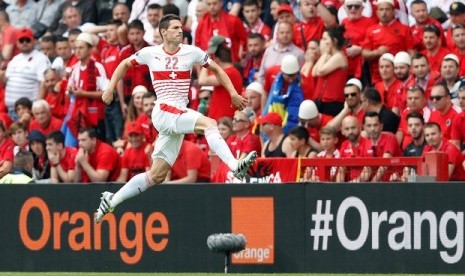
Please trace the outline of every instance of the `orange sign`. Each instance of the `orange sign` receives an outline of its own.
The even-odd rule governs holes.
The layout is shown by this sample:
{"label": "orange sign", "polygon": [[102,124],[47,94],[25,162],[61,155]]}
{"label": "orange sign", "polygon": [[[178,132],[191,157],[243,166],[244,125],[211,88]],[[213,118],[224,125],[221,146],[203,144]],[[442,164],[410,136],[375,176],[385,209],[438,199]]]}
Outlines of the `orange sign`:
{"label": "orange sign", "polygon": [[232,233],[245,235],[247,241],[247,245],[245,249],[238,253],[232,255],[232,263],[237,264],[274,264],[274,201],[273,197],[234,197],[231,199],[232,221]]}

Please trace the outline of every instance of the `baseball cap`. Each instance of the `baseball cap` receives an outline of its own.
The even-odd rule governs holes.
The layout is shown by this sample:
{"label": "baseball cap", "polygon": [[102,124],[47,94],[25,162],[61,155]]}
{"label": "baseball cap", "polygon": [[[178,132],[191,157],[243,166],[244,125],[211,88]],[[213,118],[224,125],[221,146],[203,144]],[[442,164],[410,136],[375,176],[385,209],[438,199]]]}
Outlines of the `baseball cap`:
{"label": "baseball cap", "polygon": [[131,134],[137,134],[141,135],[143,134],[143,130],[141,124],[135,121],[128,123],[128,125],[126,127],[126,132],[128,135]]}
{"label": "baseball cap", "polygon": [[300,105],[298,115],[299,118],[305,120],[309,120],[314,118],[318,116],[319,113],[315,103],[311,100],[304,100]]}
{"label": "baseball cap", "polygon": [[291,6],[287,4],[284,4],[280,6],[277,11],[277,15],[278,15],[282,12],[286,12],[291,13],[293,14],[294,12]]}
{"label": "baseball cap", "polygon": [[265,91],[262,84],[258,82],[252,82],[246,87],[246,91],[248,90],[256,92],[263,96],[265,96]]}
{"label": "baseball cap", "polygon": [[148,92],[148,90],[145,86],[141,85],[137,85],[136,88],[135,86],[132,92],[132,95],[134,95],[138,93],[144,93],[144,94]]}
{"label": "baseball cap", "polygon": [[94,46],[96,44],[97,44],[92,34],[87,33],[83,32],[84,33],[81,33],[77,36],[76,41],[82,41],[88,43],[89,45]]}
{"label": "baseball cap", "polygon": [[25,28],[18,31],[17,32],[17,40],[19,40],[23,38],[27,38],[33,40],[34,38],[34,36],[32,30],[28,29],[29,28]]}
{"label": "baseball cap", "polygon": [[285,56],[284,56],[281,62],[281,72],[285,73],[286,74],[291,74],[289,75],[295,74],[299,72],[300,68],[297,58],[293,55],[287,55]]}
{"label": "baseball cap", "polygon": [[453,2],[450,6],[450,7],[449,11],[450,15],[457,15],[464,14],[465,12],[465,4],[461,2]]}
{"label": "baseball cap", "polygon": [[388,53],[383,54],[380,58],[379,61],[383,60],[387,60],[393,63],[394,63],[395,59],[395,58],[392,54]]}
{"label": "baseball cap", "polygon": [[356,78],[352,78],[350,79],[346,82],[346,86],[349,85],[353,85],[359,88],[360,92],[361,91],[363,90],[363,86],[360,80]]}
{"label": "baseball cap", "polygon": [[376,4],[377,5],[381,4],[382,3],[387,3],[392,5],[393,7],[394,5],[394,1],[392,0],[378,0]]}
{"label": "baseball cap", "polygon": [[207,51],[208,54],[214,54],[217,50],[219,46],[226,42],[226,41],[225,37],[218,35],[219,36],[214,36],[210,38],[208,45],[209,47]]}
{"label": "baseball cap", "polygon": [[443,61],[446,60],[452,60],[456,62],[458,64],[460,64],[458,57],[454,54],[446,54],[448,55],[444,56]]}
{"label": "baseball cap", "polygon": [[394,64],[406,64],[410,66],[411,64],[411,58],[409,54],[407,52],[401,51],[396,54],[394,60]]}
{"label": "baseball cap", "polygon": [[271,112],[267,114],[260,120],[261,125],[262,124],[267,124],[267,123],[279,126],[282,126],[282,120],[281,116],[277,113],[273,112]]}

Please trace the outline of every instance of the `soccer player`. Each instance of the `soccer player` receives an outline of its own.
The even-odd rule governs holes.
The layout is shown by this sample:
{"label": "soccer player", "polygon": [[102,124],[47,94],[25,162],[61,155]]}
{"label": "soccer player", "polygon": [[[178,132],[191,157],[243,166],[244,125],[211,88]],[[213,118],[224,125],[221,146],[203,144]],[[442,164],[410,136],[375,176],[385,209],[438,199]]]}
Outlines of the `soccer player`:
{"label": "soccer player", "polygon": [[240,179],[244,177],[248,169],[258,155],[255,151],[250,152],[244,159],[236,160],[219,132],[216,121],[186,107],[188,100],[188,92],[190,85],[191,71],[195,63],[212,70],[222,85],[228,90],[233,104],[240,110],[246,107],[247,101],[237,93],[227,75],[205,52],[194,46],[182,44],[182,25],[179,17],[168,13],[160,20],[159,29],[163,39],[163,44],[142,49],[135,54],[121,62],[116,69],[108,87],[101,97],[107,105],[113,100],[113,92],[117,83],[124,75],[127,69],[135,65],[142,64],[147,65],[152,73],[153,87],[158,97],[152,113],[152,121],[159,133],[155,145],[155,149],[152,155],[153,161],[149,171],[135,176],[116,193],[104,192],[101,198],[101,202],[96,214],[95,221],[100,222],[105,214],[112,212],[115,207],[125,200],[144,192],[149,188],[164,181],[178,155],[185,133],[191,133],[204,134],[210,147],[228,166],[233,172],[234,176]]}

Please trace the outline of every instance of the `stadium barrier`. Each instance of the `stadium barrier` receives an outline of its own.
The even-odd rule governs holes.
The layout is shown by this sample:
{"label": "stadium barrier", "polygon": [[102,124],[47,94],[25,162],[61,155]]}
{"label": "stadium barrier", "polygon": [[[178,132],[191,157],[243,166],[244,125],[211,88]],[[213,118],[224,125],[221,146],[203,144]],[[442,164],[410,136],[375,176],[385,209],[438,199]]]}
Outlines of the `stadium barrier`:
{"label": "stadium barrier", "polygon": [[93,214],[99,202],[99,194],[106,190],[117,191],[121,184],[0,185],[0,220],[2,224],[0,239],[0,271],[31,271],[186,272],[221,272],[223,268],[223,256],[209,251],[206,244],[207,237],[214,233],[243,233],[248,241],[246,250],[233,255],[231,272],[255,272],[398,273],[465,273],[464,248],[464,205],[465,183],[436,183],[377,184],[363,183],[326,185],[319,183],[280,185],[213,185],[209,184],[171,185],[159,185],[137,197],[123,203],[99,225],[92,223]]}

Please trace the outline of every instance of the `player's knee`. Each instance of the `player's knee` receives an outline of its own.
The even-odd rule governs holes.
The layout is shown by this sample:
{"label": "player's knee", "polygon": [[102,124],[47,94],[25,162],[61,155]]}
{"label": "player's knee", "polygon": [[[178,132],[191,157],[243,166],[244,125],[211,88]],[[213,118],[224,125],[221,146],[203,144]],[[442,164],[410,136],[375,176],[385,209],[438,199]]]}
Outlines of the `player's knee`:
{"label": "player's knee", "polygon": [[205,130],[218,127],[217,126],[217,121],[208,117],[202,116],[198,121],[195,128],[195,132],[198,133],[203,134]]}

